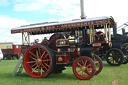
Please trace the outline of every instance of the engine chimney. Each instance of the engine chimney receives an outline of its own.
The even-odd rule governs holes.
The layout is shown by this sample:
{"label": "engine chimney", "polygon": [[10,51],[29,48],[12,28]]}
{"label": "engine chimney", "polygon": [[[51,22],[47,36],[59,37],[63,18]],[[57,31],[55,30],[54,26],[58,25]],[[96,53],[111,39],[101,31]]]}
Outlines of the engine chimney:
{"label": "engine chimney", "polygon": [[122,28],[122,34],[125,35],[125,28]]}
{"label": "engine chimney", "polygon": [[114,37],[117,33],[117,22],[115,22],[115,25],[113,29],[113,35]]}
{"label": "engine chimney", "polygon": [[84,0],[80,0],[81,13],[81,19],[85,19],[86,17],[86,15],[84,11],[85,11],[84,8],[85,8],[84,5]]}

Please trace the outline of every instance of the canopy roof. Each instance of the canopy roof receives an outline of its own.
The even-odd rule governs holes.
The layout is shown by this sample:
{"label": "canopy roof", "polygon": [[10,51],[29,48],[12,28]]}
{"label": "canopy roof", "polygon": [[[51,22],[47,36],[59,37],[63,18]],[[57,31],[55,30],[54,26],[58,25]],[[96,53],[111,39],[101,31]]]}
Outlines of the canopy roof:
{"label": "canopy roof", "polygon": [[84,26],[88,27],[92,25],[93,26],[95,26],[95,29],[103,27],[101,26],[106,24],[111,26],[109,27],[114,27],[114,23],[115,23],[113,18],[111,17],[98,17],[96,18],[91,18],[76,20],[69,21],[63,22],[49,22],[39,23],[27,25],[11,29],[11,30],[12,35],[14,33],[18,33],[29,32],[31,35],[40,34],[52,33],[59,32],[67,31],[79,28],[86,27]]}

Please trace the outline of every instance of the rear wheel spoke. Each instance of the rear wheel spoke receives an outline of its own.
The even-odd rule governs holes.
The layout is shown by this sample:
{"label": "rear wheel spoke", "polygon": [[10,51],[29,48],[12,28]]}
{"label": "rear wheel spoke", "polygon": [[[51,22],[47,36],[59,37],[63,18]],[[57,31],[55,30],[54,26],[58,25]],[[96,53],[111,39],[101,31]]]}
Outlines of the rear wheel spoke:
{"label": "rear wheel spoke", "polygon": [[36,69],[38,66],[38,64],[32,71],[31,73],[33,73]]}
{"label": "rear wheel spoke", "polygon": [[38,57],[30,51],[28,52],[35,57]]}
{"label": "rear wheel spoke", "polygon": [[31,63],[36,63],[36,61],[31,61],[27,62],[28,64]]}
{"label": "rear wheel spoke", "polygon": [[41,56],[41,58],[44,56],[45,52],[45,50]]}

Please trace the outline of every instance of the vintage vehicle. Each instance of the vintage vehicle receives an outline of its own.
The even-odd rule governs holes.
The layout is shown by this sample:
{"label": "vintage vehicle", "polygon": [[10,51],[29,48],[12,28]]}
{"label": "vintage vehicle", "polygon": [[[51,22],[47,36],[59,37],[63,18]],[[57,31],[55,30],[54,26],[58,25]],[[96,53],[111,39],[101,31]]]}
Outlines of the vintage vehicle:
{"label": "vintage vehicle", "polygon": [[0,43],[0,47],[2,51],[3,55],[3,59],[11,60],[12,59],[19,59],[19,55],[21,55],[21,52],[20,45],[16,45],[12,43],[8,42],[9,43],[5,42],[7,43]]}
{"label": "vintage vehicle", "polygon": [[[126,23],[125,23],[120,26],[115,30],[113,31],[112,40],[113,46],[111,47],[116,48],[117,48],[121,50],[122,51],[124,55],[124,59],[123,64],[126,64],[128,61],[128,32],[125,32],[125,29],[128,25],[127,21]],[[122,30],[122,34],[118,34],[119,29],[120,30]]]}
{"label": "vintage vehicle", "polygon": [[[73,67],[73,72],[75,76],[79,79],[86,80],[92,78],[95,74],[99,74],[101,71],[103,66],[101,58],[94,54],[94,50],[95,51],[102,47],[102,45],[101,47],[102,42],[95,42],[96,41],[95,34],[97,29],[105,29],[106,34],[105,38],[106,38],[103,42],[106,42],[106,45],[112,46],[111,45],[110,41],[111,37],[107,35],[107,28],[110,33],[110,29],[113,28],[115,23],[113,18],[111,17],[99,17],[97,18],[91,18],[78,20],[74,20],[65,22],[53,22],[39,23],[22,26],[17,28],[13,28],[11,31],[12,34],[17,33],[22,33],[22,42],[21,51],[24,55],[23,61],[24,67],[27,73],[31,76],[37,78],[46,77],[50,74],[56,72],[62,72],[62,70],[66,69],[65,66],[72,65]],[[51,36],[48,40],[46,37],[39,44],[38,39],[37,40],[36,38],[35,43],[31,44],[30,41],[30,35],[37,35],[41,34],[51,34]]]}
{"label": "vintage vehicle", "polygon": [[[106,61],[107,61],[109,65],[116,66],[118,66],[122,64],[122,63],[125,64],[128,62],[128,57],[127,59],[128,55],[127,57],[128,53],[128,49],[127,51],[128,47],[128,40],[127,33],[126,33],[124,28],[122,28],[122,27],[126,27],[126,24],[125,24],[121,26],[119,28],[121,27],[122,31],[122,34],[117,34],[117,27],[115,23],[115,26],[113,30],[113,35],[110,35],[111,33],[108,34],[111,36],[111,44],[112,42],[111,48],[109,48],[105,46],[104,47],[99,49],[100,50],[97,50],[96,54],[100,56],[102,59],[106,59]],[[97,40],[99,38],[98,42],[103,42],[105,34],[102,32],[98,32],[100,33],[96,33],[95,37],[97,37]]]}
{"label": "vintage vehicle", "polygon": [[3,58],[3,54],[1,50],[1,47],[0,49],[0,62]]}

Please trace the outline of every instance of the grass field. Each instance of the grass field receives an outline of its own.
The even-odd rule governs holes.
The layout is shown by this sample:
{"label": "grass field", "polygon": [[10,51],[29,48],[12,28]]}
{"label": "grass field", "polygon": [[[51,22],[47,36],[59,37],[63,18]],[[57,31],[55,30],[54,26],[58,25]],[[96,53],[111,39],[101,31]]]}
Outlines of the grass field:
{"label": "grass field", "polygon": [[103,69],[100,74],[97,75],[92,78],[93,79],[87,80],[81,80],[77,79],[73,73],[72,68],[73,67],[67,67],[67,69],[62,72],[64,73],[60,74],[52,74],[46,78],[42,78],[38,79],[30,77],[25,71],[24,69],[20,75],[15,75],[17,76],[13,77],[11,75],[15,67],[18,60],[2,60],[0,63],[0,85],[128,85],[128,64],[122,64],[121,66],[117,67],[113,67],[108,65],[105,61],[103,62],[104,66]]}

